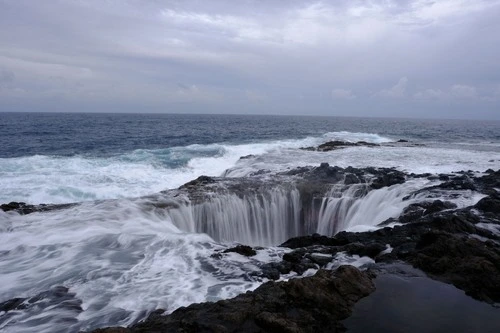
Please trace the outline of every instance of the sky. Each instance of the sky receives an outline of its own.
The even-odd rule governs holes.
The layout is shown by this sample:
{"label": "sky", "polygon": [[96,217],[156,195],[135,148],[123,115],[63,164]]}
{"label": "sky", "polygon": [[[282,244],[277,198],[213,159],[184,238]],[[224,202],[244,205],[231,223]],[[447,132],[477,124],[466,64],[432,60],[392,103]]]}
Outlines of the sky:
{"label": "sky", "polygon": [[0,0],[0,112],[99,112],[261,114],[486,119],[500,119],[500,0],[349,0],[327,1],[237,0]]}

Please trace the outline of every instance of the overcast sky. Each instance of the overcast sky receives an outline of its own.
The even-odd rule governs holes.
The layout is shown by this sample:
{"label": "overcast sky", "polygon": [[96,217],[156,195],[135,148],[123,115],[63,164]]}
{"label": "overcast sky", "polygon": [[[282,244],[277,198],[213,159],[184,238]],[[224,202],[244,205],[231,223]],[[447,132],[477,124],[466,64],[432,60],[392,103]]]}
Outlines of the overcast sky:
{"label": "overcast sky", "polygon": [[196,1],[126,0],[0,0],[0,111],[221,113],[420,117],[500,119],[500,0],[380,0],[364,1],[200,0]]}

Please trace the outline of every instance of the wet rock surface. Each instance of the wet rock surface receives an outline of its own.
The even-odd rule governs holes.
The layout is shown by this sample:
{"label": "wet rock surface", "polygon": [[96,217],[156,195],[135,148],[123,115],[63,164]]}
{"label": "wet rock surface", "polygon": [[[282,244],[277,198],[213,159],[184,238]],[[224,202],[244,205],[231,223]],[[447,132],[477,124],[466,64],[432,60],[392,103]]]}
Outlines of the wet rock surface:
{"label": "wet rock surface", "polygon": [[329,141],[319,145],[320,146],[314,147],[307,147],[301,148],[302,150],[315,151],[326,152],[334,150],[342,149],[350,147],[360,146],[375,147],[380,146],[379,144],[366,142],[364,141],[352,142],[336,140],[332,140],[334,141]]}
{"label": "wet rock surface", "polygon": [[[315,235],[293,238],[281,245],[295,250],[287,256],[295,258],[294,266],[308,265],[308,255],[319,252],[334,254],[342,252],[352,255],[367,256],[379,263],[386,263],[400,261],[406,262],[423,271],[435,279],[452,284],[466,292],[466,294],[476,299],[490,303],[500,303],[500,236],[484,227],[484,225],[500,225],[500,203],[497,192],[492,187],[498,186],[499,172],[490,172],[480,177],[462,175],[442,184],[418,191],[421,195],[426,190],[430,196],[435,189],[469,190],[473,188],[480,190],[485,195],[490,193],[473,206],[457,209],[454,203],[439,200],[426,201],[408,206],[399,218],[391,219],[387,222],[404,224],[391,228],[387,227],[371,232],[352,233],[348,232],[341,232],[332,237]],[[390,245],[391,251],[383,251]]]}
{"label": "wet rock surface", "polygon": [[110,328],[93,331],[102,333],[123,332],[261,332],[340,332],[344,330],[340,320],[347,318],[350,314],[355,303],[375,290],[371,274],[363,272],[352,266],[342,266],[334,271],[320,270],[313,276],[300,279],[294,279],[287,282],[269,282],[262,285],[253,292],[248,292],[230,300],[225,300],[214,303],[195,304],[175,311],[170,315],[162,316],[160,311],[154,312],[144,321],[128,328]]}
{"label": "wet rock surface", "polygon": [[60,209],[64,209],[69,208],[77,204],[47,204],[33,205],[27,204],[23,202],[11,202],[9,203],[0,205],[0,210],[6,212],[13,211],[18,213],[24,215],[36,212],[42,212]]}
{"label": "wet rock surface", "polygon": [[247,257],[256,255],[257,252],[251,247],[250,246],[242,245],[238,245],[234,247],[224,250],[223,253],[228,253],[232,252],[240,254]]}

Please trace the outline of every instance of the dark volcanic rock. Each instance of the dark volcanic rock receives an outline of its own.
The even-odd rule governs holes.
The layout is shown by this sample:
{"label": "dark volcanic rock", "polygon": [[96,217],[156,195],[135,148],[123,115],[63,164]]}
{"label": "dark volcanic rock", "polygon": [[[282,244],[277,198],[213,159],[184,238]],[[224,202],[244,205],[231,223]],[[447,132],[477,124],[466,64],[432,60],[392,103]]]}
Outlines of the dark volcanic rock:
{"label": "dark volcanic rock", "polygon": [[465,290],[466,294],[478,299],[491,303],[500,301],[500,248],[498,244],[491,242],[482,242],[476,239],[437,231],[429,231],[421,236],[416,245],[414,253],[409,254],[405,259],[416,267],[421,269],[432,276],[442,281],[450,282],[459,288]]}
{"label": "dark volcanic rock", "polygon": [[[263,264],[254,276],[265,277],[274,280],[293,271],[300,275],[310,268],[324,268],[338,252],[374,258],[375,264],[370,264],[370,269],[404,262],[422,270],[431,278],[452,284],[476,299],[490,303],[500,303],[500,237],[488,230],[478,227],[483,223],[498,223],[499,197],[496,188],[499,188],[500,171],[489,171],[477,178],[471,171],[447,175],[409,175],[394,169],[380,168],[340,168],[323,163],[318,167],[308,167],[298,168],[279,175],[284,177],[292,176],[303,200],[303,210],[319,208],[314,204],[332,184],[347,185],[356,184],[366,192],[384,187],[402,183],[408,178],[426,177],[443,183],[415,192],[419,193],[435,191],[436,196],[429,195],[425,201],[409,205],[400,217],[394,218],[390,222],[406,223],[392,228],[386,227],[370,232],[340,232],[332,238],[316,234],[290,239],[281,245],[293,249],[284,255],[282,261]],[[315,276],[291,280],[287,282],[266,283],[257,289],[230,300],[192,305],[178,310],[167,316],[162,316],[162,311],[154,312],[143,322],[127,328],[111,328],[95,332],[315,332],[334,332],[342,329],[338,319],[348,317],[352,303],[374,290],[368,273],[362,273],[355,268],[344,266],[333,272],[320,270]],[[457,209],[453,203],[435,199],[450,191],[478,191],[487,195],[473,207]],[[213,183],[218,179],[207,178],[196,181],[187,187]],[[253,249],[243,246],[234,248],[234,252],[245,253]]]}
{"label": "dark volcanic rock", "polygon": [[254,291],[240,295],[235,298],[214,303],[195,304],[176,310],[171,315],[163,316],[157,312],[151,314],[146,320],[127,329],[117,328],[110,328],[93,331],[102,333],[121,332],[137,333],[142,332],[286,332],[342,332],[343,328],[339,321],[348,317],[352,310],[353,305],[359,300],[374,291],[374,286],[371,275],[361,271],[351,266],[341,266],[335,271],[320,270],[314,276],[301,279],[294,279],[287,282],[265,283]]}
{"label": "dark volcanic rock", "polygon": [[379,176],[372,182],[371,187],[375,189],[381,189],[379,188],[405,183],[406,179],[405,173],[404,173],[400,171],[390,169],[385,172],[382,172],[378,171]]}
{"label": "dark volcanic rock", "polygon": [[356,146],[356,144],[354,143],[342,141],[335,140],[337,141],[330,141],[322,144],[318,146],[317,150],[320,151],[325,151],[323,152],[330,151],[336,149],[343,148],[351,146]]}
{"label": "dark volcanic rock", "polygon": [[250,155],[241,156],[239,159],[241,160],[255,158],[256,156],[252,154],[248,154]]}
{"label": "dark volcanic rock", "polygon": [[422,217],[426,215],[432,214],[438,212],[448,209],[453,209],[457,207],[454,203],[447,201],[435,200],[431,202],[427,201],[411,204],[404,209],[400,217],[399,216],[399,221],[404,223],[413,222]]}
{"label": "dark volcanic rock", "polygon": [[187,183],[181,186],[180,189],[194,187],[196,187],[208,184],[215,183],[216,181],[214,178],[206,176],[199,176],[198,178]]}
{"label": "dark volcanic rock", "polygon": [[355,146],[367,146],[372,147],[379,146],[378,144],[361,141],[355,142],[357,143],[343,141],[335,140],[334,141],[330,141],[322,144],[317,147],[316,150],[319,151],[325,152],[338,149]]}
{"label": "dark volcanic rock", "polygon": [[45,204],[33,205],[27,204],[23,202],[12,202],[0,205],[0,209],[6,212],[10,211],[14,211],[22,215],[24,215],[36,212],[43,212],[52,210],[69,208],[74,206],[77,204]]}
{"label": "dark volcanic rock", "polygon": [[22,309],[26,306],[22,303],[27,299],[23,298],[14,298],[0,303],[0,312],[6,312],[14,310]]}
{"label": "dark volcanic rock", "polygon": [[500,218],[500,196],[496,195],[498,196],[492,197],[494,196],[489,196],[481,199],[474,207],[484,212],[492,213],[493,214]]}
{"label": "dark volcanic rock", "polygon": [[341,245],[345,245],[349,242],[342,243],[340,245],[336,237],[333,238],[322,235],[314,234],[309,236],[295,237],[288,240],[279,246],[286,247],[294,249],[304,247],[315,245],[321,245],[332,246]]}
{"label": "dark volcanic rock", "polygon": [[[491,303],[500,302],[500,238],[487,230],[476,227],[477,222],[484,221],[467,209],[453,211],[449,210],[423,216],[415,222],[392,228],[388,227],[371,232],[354,233],[348,232],[340,232],[332,238],[318,235],[293,238],[281,245],[297,249],[291,257],[296,258],[297,254],[302,253],[304,257],[311,253],[315,253],[318,245],[329,248],[332,253],[344,251],[350,254],[373,257],[376,262],[390,262],[396,260],[401,260],[409,263],[425,272],[435,279],[452,284],[461,289],[474,298]],[[391,253],[381,254],[387,243],[393,248]],[[469,235],[475,235],[485,238],[480,240]]]}
{"label": "dark volcanic rock", "polygon": [[236,247],[230,248],[223,251],[223,253],[235,252],[244,256],[253,256],[257,254],[255,250],[252,247],[244,245],[237,245]]}

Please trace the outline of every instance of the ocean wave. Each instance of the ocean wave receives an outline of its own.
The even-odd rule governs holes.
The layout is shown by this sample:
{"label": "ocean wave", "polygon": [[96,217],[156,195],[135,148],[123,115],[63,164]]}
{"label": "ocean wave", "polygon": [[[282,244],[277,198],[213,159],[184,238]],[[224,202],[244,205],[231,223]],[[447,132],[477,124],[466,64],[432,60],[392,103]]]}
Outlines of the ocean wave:
{"label": "ocean wave", "polygon": [[[372,147],[354,147],[325,153],[305,151],[298,148],[316,146],[329,140],[339,140],[353,142],[363,141],[383,144],[396,140],[375,133],[341,132],[330,132],[298,139],[262,141],[240,144],[223,143],[207,144],[197,144],[157,149],[139,149],[124,153],[105,157],[87,155],[69,156],[59,156],[37,155],[26,157],[4,158],[0,159],[0,203],[19,201],[35,204],[40,203],[63,203],[122,198],[138,197],[177,187],[201,175],[237,177],[246,176],[260,170],[281,171],[304,165],[317,165],[322,162],[326,162],[343,167],[351,166],[360,167],[372,166],[393,167],[406,171],[419,173],[430,172],[448,172],[471,169],[479,171],[500,167],[500,158],[494,159],[489,151],[449,149],[445,147],[409,147],[403,146],[370,148]],[[244,156],[249,156],[254,158],[239,159]]]}

